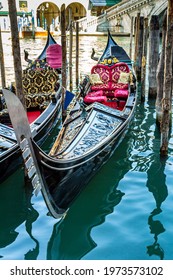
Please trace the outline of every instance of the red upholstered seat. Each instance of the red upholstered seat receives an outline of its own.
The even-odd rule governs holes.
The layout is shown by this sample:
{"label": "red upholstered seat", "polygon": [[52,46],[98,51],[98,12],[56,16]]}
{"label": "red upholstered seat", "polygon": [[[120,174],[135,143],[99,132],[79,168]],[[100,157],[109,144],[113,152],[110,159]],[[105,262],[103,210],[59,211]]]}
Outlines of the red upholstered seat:
{"label": "red upholstered seat", "polygon": [[125,97],[125,100],[128,96],[128,90],[116,89],[114,93],[114,97],[117,98],[123,98],[124,99]]}
{"label": "red upholstered seat", "polygon": [[51,45],[47,48],[46,53],[46,60],[51,67],[52,68],[57,69],[62,67],[62,46],[58,44],[54,44],[52,45]]}
{"label": "red upholstered seat", "polygon": [[107,97],[105,96],[91,96],[87,95],[86,97],[85,95],[84,102],[86,103],[101,102],[106,102],[107,101]]}
{"label": "red upholstered seat", "polygon": [[99,74],[102,83],[92,84],[91,87],[91,91],[98,91],[102,90],[106,96],[114,96],[115,91],[118,90],[126,90],[128,97],[128,83],[118,82],[121,81],[120,76],[122,72],[124,73],[128,73],[131,71],[130,70],[127,64],[122,62],[118,63],[117,63],[111,66],[100,64],[95,65],[91,70],[91,74]]}
{"label": "red upholstered seat", "polygon": [[88,93],[87,95],[90,96],[103,96],[103,90],[99,90],[97,91],[93,91]]}

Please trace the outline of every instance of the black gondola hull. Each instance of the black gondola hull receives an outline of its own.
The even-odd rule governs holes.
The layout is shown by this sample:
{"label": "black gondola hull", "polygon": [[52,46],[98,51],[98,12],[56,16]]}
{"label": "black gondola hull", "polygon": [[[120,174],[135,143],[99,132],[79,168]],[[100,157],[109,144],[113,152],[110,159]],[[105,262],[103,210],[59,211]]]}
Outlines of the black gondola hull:
{"label": "black gondola hull", "polygon": [[[39,118],[33,123],[31,128],[33,131],[33,138],[39,146],[40,145],[44,142],[49,133],[58,122],[61,118],[61,98],[59,98],[56,103],[50,103],[50,104],[46,110],[42,114],[40,120]],[[7,151],[0,154],[0,183],[2,182],[10,175],[23,163],[21,155],[21,148],[20,150],[18,143],[17,145],[17,140],[15,141],[14,139],[14,145],[9,149]],[[8,127],[5,128],[8,130]]]}
{"label": "black gondola hull", "polygon": [[91,179],[98,171],[107,161],[113,153],[123,139],[127,130],[131,116],[128,121],[124,124],[119,132],[114,134],[110,139],[108,143],[106,143],[98,149],[97,149],[91,154],[87,156],[83,156],[80,160],[77,160],[73,162],[66,162],[62,163],[62,162],[55,161],[48,157],[34,144],[36,156],[38,160],[38,164],[41,172],[48,198],[57,213],[60,214],[68,210],[69,207],[82,191]]}

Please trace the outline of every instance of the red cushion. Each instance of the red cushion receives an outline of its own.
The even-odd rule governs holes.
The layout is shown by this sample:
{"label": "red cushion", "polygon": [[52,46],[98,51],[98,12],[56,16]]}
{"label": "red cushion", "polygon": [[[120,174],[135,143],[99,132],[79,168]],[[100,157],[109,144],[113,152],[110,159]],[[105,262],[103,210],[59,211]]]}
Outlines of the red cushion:
{"label": "red cushion", "polygon": [[126,103],[126,101],[122,100],[120,100],[118,105],[120,108],[124,108],[124,107]]}
{"label": "red cushion", "polygon": [[88,95],[84,98],[84,102],[87,103],[99,102],[103,102],[107,101],[107,100],[106,96],[88,96]]}
{"label": "red cushion", "polygon": [[97,91],[90,92],[89,91],[88,96],[102,96],[103,94],[103,90],[99,90]]}
{"label": "red cushion", "polygon": [[57,68],[61,68],[62,66],[62,46],[58,44],[55,44],[51,45],[47,48],[46,53],[46,60],[51,67],[57,69]]}
{"label": "red cushion", "polygon": [[117,98],[127,98],[128,96],[128,90],[116,89],[114,93],[114,97]]}

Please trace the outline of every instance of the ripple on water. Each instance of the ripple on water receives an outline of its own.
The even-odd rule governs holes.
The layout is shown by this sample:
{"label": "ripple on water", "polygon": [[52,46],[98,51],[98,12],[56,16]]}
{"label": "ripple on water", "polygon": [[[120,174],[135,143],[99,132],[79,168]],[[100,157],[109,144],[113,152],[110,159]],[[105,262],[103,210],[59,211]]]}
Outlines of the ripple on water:
{"label": "ripple on water", "polygon": [[[1,212],[6,214],[6,220],[1,214],[1,228],[4,234],[0,236],[0,256],[4,259],[113,259],[173,259],[173,189],[172,185],[173,179],[173,135],[172,131],[169,143],[169,155],[167,160],[160,162],[159,151],[160,141],[158,132],[155,125],[155,112],[153,103],[147,101],[143,104],[138,104],[134,120],[127,135],[113,156],[88,185],[86,189],[77,199],[70,209],[64,220],[60,222],[47,215],[47,209],[40,193],[37,197],[28,198],[26,204],[23,185],[18,190],[20,174],[16,175],[1,187]],[[99,56],[106,43],[106,37],[80,37],[80,55],[79,59],[80,73],[90,72],[90,67],[96,63],[90,59],[91,51],[91,46],[95,48]],[[46,40],[35,40],[21,40],[22,66],[27,67],[23,55],[24,48],[29,51],[31,60],[38,56]],[[12,63],[11,41],[5,40],[4,50],[6,73],[10,82],[14,80],[14,74]],[[127,47],[129,43],[129,38],[122,38],[118,37],[117,42]],[[12,205],[7,204],[10,194],[12,198]],[[4,195],[3,188],[8,190]],[[16,185],[14,193],[14,181]]]}

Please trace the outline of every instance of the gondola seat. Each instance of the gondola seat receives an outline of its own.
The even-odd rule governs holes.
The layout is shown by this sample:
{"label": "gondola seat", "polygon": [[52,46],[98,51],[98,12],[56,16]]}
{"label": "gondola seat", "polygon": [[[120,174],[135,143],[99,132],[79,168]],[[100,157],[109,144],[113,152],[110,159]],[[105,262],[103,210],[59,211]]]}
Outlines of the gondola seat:
{"label": "gondola seat", "polygon": [[122,89],[116,89],[114,93],[114,97],[117,98],[123,99],[127,99],[128,95],[128,90]]}
{"label": "gondola seat", "polygon": [[99,74],[100,80],[100,82],[94,83],[93,84],[91,80],[91,90],[95,91],[100,90],[106,91],[105,92],[106,96],[108,94],[113,95],[115,90],[118,89],[128,89],[129,78],[130,74],[130,70],[127,64],[122,62],[110,66],[99,64],[96,65],[92,67],[91,71],[91,75],[95,74]]}
{"label": "gondola seat", "polygon": [[28,67],[27,69],[23,71],[23,75],[22,79],[23,85],[23,91],[27,108],[33,108],[38,107],[44,103],[45,102],[49,103],[56,88],[57,87],[59,78],[58,73],[47,65],[45,65],[41,69],[37,61],[37,67],[33,66]]}
{"label": "gondola seat", "polygon": [[100,94],[100,96],[98,93],[98,96],[96,91],[95,95],[93,94],[88,94],[88,95],[84,97],[84,101],[85,103],[90,104],[96,102],[103,103],[107,101],[107,97]]}
{"label": "gondola seat", "polygon": [[87,94],[88,96],[92,96],[96,97],[99,96],[103,96],[104,95],[104,91],[103,90],[99,90],[97,91],[92,91]]}

